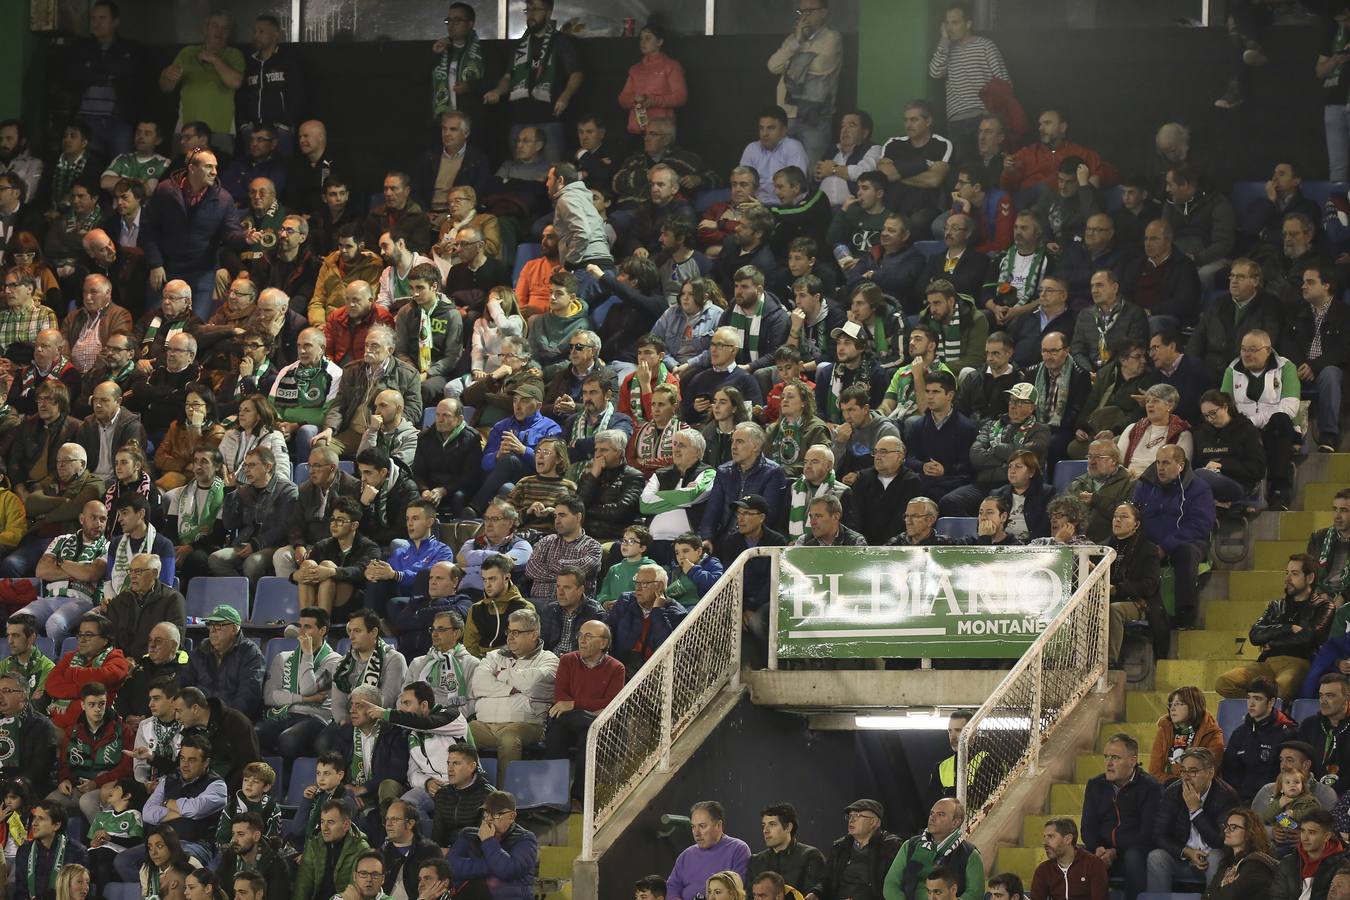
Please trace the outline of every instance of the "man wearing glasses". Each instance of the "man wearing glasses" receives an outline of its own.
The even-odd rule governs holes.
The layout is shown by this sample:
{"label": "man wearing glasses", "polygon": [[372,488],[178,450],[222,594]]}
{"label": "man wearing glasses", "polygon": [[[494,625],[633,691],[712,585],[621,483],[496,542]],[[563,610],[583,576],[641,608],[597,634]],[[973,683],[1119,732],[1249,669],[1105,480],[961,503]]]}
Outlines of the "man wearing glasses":
{"label": "man wearing glasses", "polygon": [[143,423],[152,439],[162,438],[171,422],[180,416],[184,408],[186,386],[200,379],[202,368],[196,361],[198,343],[193,334],[186,330],[172,334],[165,343],[165,363],[149,372],[140,372],[126,401],[128,407],[141,414]]}
{"label": "man wearing glasses", "polygon": [[1242,257],[1235,260],[1230,267],[1227,296],[1217,299],[1214,314],[1201,316],[1187,344],[1187,354],[1203,361],[1212,379],[1220,378],[1224,369],[1238,356],[1242,335],[1256,328],[1275,335],[1282,333],[1284,316],[1279,297],[1265,288],[1261,267],[1250,258]]}
{"label": "man wearing glasses", "polygon": [[472,890],[482,891],[475,896],[489,895],[502,900],[525,900],[533,896],[535,875],[538,867],[538,841],[533,833],[517,824],[516,800],[510,792],[497,791],[488,795],[482,810],[482,820],[477,829],[467,828],[461,832],[450,852],[448,866],[444,860],[422,866],[426,874],[428,865],[435,868],[435,881],[419,879],[418,900],[441,900],[448,888],[451,869],[456,880],[468,880]]}
{"label": "man wearing glasses", "polygon": [[815,161],[827,158],[831,140],[831,127],[843,51],[842,39],[837,31],[828,27],[829,0],[802,0],[795,12],[797,24],[768,61],[768,71],[780,76],[775,102],[783,107],[788,116],[788,135],[802,142],[808,159]]}
{"label": "man wearing glasses", "polygon": [[608,645],[614,648],[614,656],[624,664],[630,679],[673,632],[688,613],[685,607],[667,596],[668,575],[659,565],[651,564],[639,568],[634,580],[634,590],[623,594],[614,604],[606,615],[604,621],[613,638]]}
{"label": "man wearing glasses", "polygon": [[110,621],[113,642],[131,659],[138,659],[148,651],[151,630],[160,622],[170,622],[182,630],[185,626],[185,600],[179,592],[159,579],[161,564],[159,557],[152,554],[142,553],[132,558],[128,587],[108,601],[107,614]]}
{"label": "man wearing glasses", "polygon": [[0,675],[0,741],[13,749],[0,763],[0,776],[9,779],[19,777],[27,778],[36,796],[45,797],[53,788],[54,762],[57,752],[57,732],[50,719],[35,709],[29,702],[30,693],[20,674],[11,671]]}
{"label": "man wearing glasses", "polygon": [[45,692],[50,699],[48,711],[54,725],[65,730],[75,723],[82,712],[80,704],[76,702],[84,685],[96,682],[106,687],[110,703],[115,703],[118,690],[129,674],[129,662],[120,648],[112,646],[111,623],[107,617],[98,612],[87,612],[78,621],[76,648],[63,655],[48,675]]}
{"label": "man wearing glasses", "polygon": [[[474,221],[458,227],[450,246],[453,264],[445,274],[446,291],[454,302],[466,312],[466,327],[471,328],[473,319],[478,318],[467,313],[482,313],[488,294],[496,286],[510,284],[510,270],[503,261],[491,255],[491,243],[485,230],[486,224]],[[463,202],[459,198],[471,195],[471,188],[459,188],[454,195],[456,204]],[[495,218],[490,224],[496,227]],[[470,215],[474,211],[470,205]]]}
{"label": "man wearing glasses", "polygon": [[505,648],[488,652],[471,677],[471,690],[476,702],[476,718],[470,725],[476,746],[498,749],[498,778],[504,780],[506,767],[521,758],[523,746],[541,741],[549,709],[554,700],[554,685],[559,657],[543,648],[538,614],[532,609],[521,609],[509,614]]}

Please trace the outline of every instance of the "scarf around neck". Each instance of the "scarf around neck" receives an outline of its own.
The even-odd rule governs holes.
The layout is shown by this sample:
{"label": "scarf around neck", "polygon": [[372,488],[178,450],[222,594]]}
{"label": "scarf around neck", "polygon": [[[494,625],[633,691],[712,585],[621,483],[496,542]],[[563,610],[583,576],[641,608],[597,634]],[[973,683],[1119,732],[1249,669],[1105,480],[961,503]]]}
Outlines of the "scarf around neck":
{"label": "scarf around neck", "polygon": [[[283,690],[292,694],[299,694],[300,667],[303,653],[299,648],[292,652],[283,672]],[[322,641],[313,656],[312,667],[314,671],[320,670],[328,658],[336,653],[329,646],[326,641]],[[278,719],[287,717],[294,704],[288,703],[268,710],[267,715],[268,719]],[[321,705],[327,705],[326,699]]]}
{"label": "scarf around neck", "polygon": [[[1029,302],[1038,295],[1040,280],[1045,271],[1046,255],[1045,245],[1039,245],[1032,255],[1032,260],[1022,287],[1015,291],[1015,302],[1009,305],[1020,306]],[[1014,274],[1016,261],[1019,256],[1016,246],[1011,246],[1004,255],[999,267],[998,282],[998,293],[1004,295],[1013,292],[1012,281]]]}
{"label": "scarf around neck", "polygon": [[518,40],[515,49],[510,74],[510,100],[515,101],[530,99],[550,104],[553,99],[553,84],[555,73],[554,42],[558,33],[556,23],[550,21],[543,34],[538,35],[529,30]]}
{"label": "scarf around neck", "polygon": [[377,639],[375,647],[367,661],[358,672],[355,651],[348,653],[341,662],[334,677],[334,685],[344,693],[350,694],[355,686],[368,685],[380,689],[386,646],[382,640]]}
{"label": "scarf around neck", "polygon": [[432,73],[433,103],[434,116],[459,107],[450,77],[453,72],[456,82],[473,82],[481,80],[484,74],[484,62],[480,40],[475,29],[470,30],[463,47],[458,47],[449,40]]}
{"label": "scarf around neck", "polygon": [[[132,538],[124,532],[114,553],[113,567],[105,587],[104,597],[109,600],[129,588],[129,572],[133,553],[131,549]],[[146,526],[147,530],[139,552],[152,553],[157,534],[153,525],[147,522]]]}
{"label": "scarf around neck", "polygon": [[210,532],[223,505],[224,491],[224,480],[218,477],[213,479],[204,504],[198,504],[198,488],[195,481],[191,482],[183,488],[179,498],[179,537],[183,544],[191,545]]}
{"label": "scarf around neck", "polygon": [[804,535],[808,509],[811,501],[818,497],[833,494],[836,483],[835,473],[831,470],[822,484],[813,488],[807,482],[804,476],[793,482],[791,490],[791,504],[789,510],[789,536],[795,539]]}
{"label": "scarf around neck", "polygon": [[761,295],[752,314],[747,316],[738,305],[732,303],[728,325],[747,335],[745,342],[737,354],[737,362],[743,364],[754,362],[759,356],[759,343],[766,300]]}

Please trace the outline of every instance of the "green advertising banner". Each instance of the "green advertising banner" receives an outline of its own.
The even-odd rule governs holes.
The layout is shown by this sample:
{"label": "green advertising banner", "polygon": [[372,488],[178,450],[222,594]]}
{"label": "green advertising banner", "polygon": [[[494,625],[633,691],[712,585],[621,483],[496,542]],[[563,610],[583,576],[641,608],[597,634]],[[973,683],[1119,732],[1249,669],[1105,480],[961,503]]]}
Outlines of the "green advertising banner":
{"label": "green advertising banner", "polygon": [[1073,587],[1074,548],[1063,547],[987,548],[989,547],[792,547],[781,555],[777,609],[777,658],[1020,658],[1069,600]]}

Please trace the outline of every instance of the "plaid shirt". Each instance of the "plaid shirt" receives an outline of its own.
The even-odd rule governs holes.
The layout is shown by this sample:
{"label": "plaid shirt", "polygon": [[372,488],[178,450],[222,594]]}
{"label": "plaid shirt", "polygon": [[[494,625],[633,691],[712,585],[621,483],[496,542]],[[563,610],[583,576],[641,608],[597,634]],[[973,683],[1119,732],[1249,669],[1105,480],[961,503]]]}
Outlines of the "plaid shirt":
{"label": "plaid shirt", "polygon": [[556,598],[556,577],[564,566],[573,565],[582,569],[586,574],[586,593],[593,596],[596,586],[596,580],[602,557],[602,547],[598,541],[583,533],[579,538],[569,543],[556,534],[547,535],[538,541],[526,566],[526,574],[532,579],[531,598],[542,606]]}
{"label": "plaid shirt", "polygon": [[7,352],[10,345],[16,343],[34,343],[38,332],[45,329],[54,329],[58,327],[54,312],[48,307],[36,303],[32,308],[26,311],[11,309],[0,310],[0,353]]}

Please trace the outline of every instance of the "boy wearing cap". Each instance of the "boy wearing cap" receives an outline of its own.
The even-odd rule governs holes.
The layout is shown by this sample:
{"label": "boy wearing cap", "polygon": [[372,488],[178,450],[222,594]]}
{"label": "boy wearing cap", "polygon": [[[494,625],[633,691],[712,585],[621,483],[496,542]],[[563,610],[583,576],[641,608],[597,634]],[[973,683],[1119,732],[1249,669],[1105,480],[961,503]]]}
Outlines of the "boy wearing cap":
{"label": "boy wearing cap", "polygon": [[818,414],[827,423],[839,424],[842,420],[839,402],[842,391],[855,384],[867,385],[869,392],[870,406],[880,406],[889,382],[887,374],[869,352],[869,337],[860,323],[849,321],[831,331],[831,337],[835,343],[835,362],[819,364],[816,374],[816,403]]}
{"label": "boy wearing cap", "polygon": [[517,824],[516,801],[511,792],[495,791],[489,794],[482,807],[482,820],[477,828],[464,828],[449,853],[449,859],[456,881],[467,881],[469,893],[485,890],[495,900],[532,900],[538,865],[538,841],[533,833]]}
{"label": "boy wearing cap", "polygon": [[544,395],[543,387],[535,381],[527,381],[516,386],[512,393],[512,415],[497,422],[490,431],[483,451],[481,465],[485,476],[483,484],[463,514],[467,517],[474,517],[477,510],[484,510],[489,502],[497,495],[503,485],[535,472],[534,449],[542,438],[563,433],[558,423],[540,413]]}
{"label": "boy wearing cap", "polygon": [[1034,385],[1022,381],[1008,390],[1008,413],[985,421],[970,449],[970,461],[974,471],[974,484],[960,487],[945,496],[940,503],[943,516],[975,516],[981,500],[993,490],[1007,484],[1007,466],[1012,457],[1023,449],[1036,453],[1044,470],[1050,438],[1049,427],[1036,421],[1035,412],[1038,393]]}

